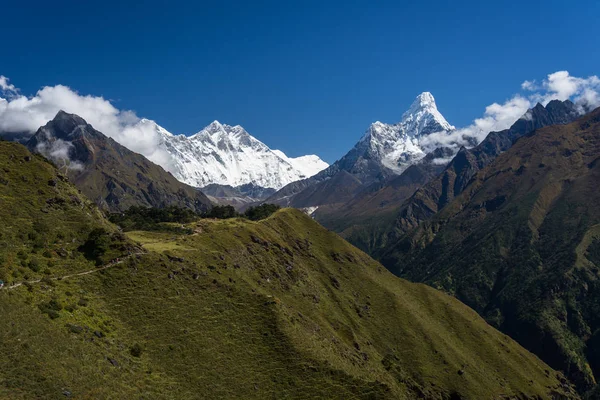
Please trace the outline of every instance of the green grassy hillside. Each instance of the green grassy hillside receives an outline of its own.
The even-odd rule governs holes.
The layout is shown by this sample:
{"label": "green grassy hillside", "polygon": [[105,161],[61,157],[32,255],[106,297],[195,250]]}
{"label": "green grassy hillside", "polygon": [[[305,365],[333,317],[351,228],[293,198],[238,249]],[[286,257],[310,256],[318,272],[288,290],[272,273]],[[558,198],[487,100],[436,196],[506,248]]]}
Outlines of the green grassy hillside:
{"label": "green grassy hillside", "polygon": [[87,259],[85,252],[78,251],[79,247],[83,246],[93,230],[105,232],[106,251],[98,257],[104,260],[133,249],[117,231],[115,227],[106,221],[93,203],[88,200],[68,182],[68,178],[58,172],[53,165],[40,156],[32,154],[22,145],[0,141],[0,279],[9,284],[15,281],[31,280],[80,270],[84,266],[93,265],[94,260]]}
{"label": "green grassy hillside", "polygon": [[[2,230],[5,245],[26,248],[27,257],[37,256],[36,250],[11,232],[30,225],[42,214],[55,217],[49,222],[48,245],[53,263],[43,280],[36,282],[38,275],[11,277],[13,285],[29,278],[30,284],[0,289],[1,322],[0,327],[0,398],[13,399],[47,398],[189,399],[202,398],[254,398],[425,399],[576,398],[563,377],[506,336],[491,328],[476,313],[458,301],[431,288],[397,279],[372,259],[296,210],[285,209],[260,222],[237,219],[220,221],[202,220],[185,225],[192,233],[132,231],[124,238],[65,181],[51,188],[52,196],[76,195],[85,204],[43,211],[47,196],[46,187],[55,172],[51,165],[36,157],[26,162],[29,153],[21,146],[0,142],[1,163],[11,171],[1,176],[10,183],[1,187],[3,224],[15,228]],[[95,247],[107,250],[100,258],[85,258],[86,246],[101,226],[106,240],[94,240]],[[24,182],[15,171],[40,170]],[[2,247],[2,255],[11,261],[15,251]],[[122,263],[106,264],[113,257],[121,257]],[[130,240],[142,243],[143,251],[131,245]],[[11,271],[13,261],[2,263],[6,271]],[[65,247],[68,257],[53,254]]]}
{"label": "green grassy hillside", "polygon": [[382,262],[398,275],[445,290],[475,309],[490,322],[538,355],[555,368],[565,371],[582,392],[594,388],[600,375],[600,313],[600,252],[600,193],[597,186],[600,181],[600,108],[570,124],[545,127],[517,141],[512,147],[474,177],[465,190],[435,216],[389,246],[381,256]]}

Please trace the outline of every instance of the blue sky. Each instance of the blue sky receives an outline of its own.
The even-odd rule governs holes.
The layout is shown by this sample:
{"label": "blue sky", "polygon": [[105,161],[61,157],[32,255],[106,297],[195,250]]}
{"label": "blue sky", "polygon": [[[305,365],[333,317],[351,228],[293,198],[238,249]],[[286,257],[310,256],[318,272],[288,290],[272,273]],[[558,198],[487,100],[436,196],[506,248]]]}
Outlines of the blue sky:
{"label": "blue sky", "polygon": [[600,20],[600,1],[567,2],[550,0],[526,2],[508,1],[494,2],[304,1],[126,2],[103,1],[93,6],[87,2],[56,1],[5,2],[2,6],[3,39],[0,54],[0,72],[25,94],[32,95],[43,86],[64,84],[83,94],[102,95],[119,108],[135,110],[137,115],[153,119],[173,133],[194,133],[215,119],[224,123],[239,124],[272,148],[278,148],[292,156],[316,153],[330,163],[344,154],[359,138],[372,121],[396,122],[418,93],[432,91],[442,114],[453,124],[462,127],[481,115],[488,104],[505,101],[519,91],[523,80],[542,80],[549,74],[562,69],[582,78],[599,73],[600,53],[596,50]]}

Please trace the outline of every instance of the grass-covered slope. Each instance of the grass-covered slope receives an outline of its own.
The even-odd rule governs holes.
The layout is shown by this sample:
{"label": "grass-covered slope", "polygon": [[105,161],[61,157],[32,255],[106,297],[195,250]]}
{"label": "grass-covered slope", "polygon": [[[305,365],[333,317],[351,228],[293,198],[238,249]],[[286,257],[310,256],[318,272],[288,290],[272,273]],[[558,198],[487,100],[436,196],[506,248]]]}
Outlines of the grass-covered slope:
{"label": "grass-covered slope", "polygon": [[[7,283],[36,279],[79,270],[97,260],[100,262],[118,254],[132,249],[116,231],[115,227],[106,221],[95,205],[84,197],[69,183],[68,178],[58,172],[53,165],[40,156],[30,153],[24,146],[15,143],[0,141],[0,279]],[[92,255],[78,249],[85,244],[90,234],[95,229],[105,241],[104,253]]]}
{"label": "grass-covered slope", "polygon": [[[145,253],[128,245],[126,240],[110,242],[106,250],[123,261],[117,264],[96,263],[83,257],[82,246],[100,226],[113,238],[115,229],[65,181],[58,180],[51,197],[74,195],[84,204],[60,203],[62,208],[45,211],[48,181],[57,175],[50,164],[28,153],[22,146],[0,142],[1,163],[11,171],[2,176],[9,184],[1,187],[3,223],[15,229],[31,225],[41,214],[55,216],[49,225],[48,245],[54,263],[42,281],[0,290],[0,348],[0,398],[13,399],[47,398],[141,398],[148,399],[243,398],[362,398],[417,399],[575,398],[561,376],[504,335],[487,325],[476,313],[458,301],[431,288],[397,279],[380,265],[297,210],[283,210],[260,222],[235,219],[222,221],[204,220],[186,225],[193,234],[135,231],[127,234],[144,245]],[[27,246],[19,236],[7,236],[12,230],[3,228],[3,243],[9,246]],[[64,246],[69,256],[53,255],[56,246]],[[17,275],[11,283],[38,277]],[[12,254],[3,246],[0,254],[12,260]],[[20,180],[27,168],[38,172]],[[36,250],[27,247],[28,258],[37,255]],[[2,265],[11,268],[12,261]]]}
{"label": "grass-covered slope", "polygon": [[519,140],[505,153],[476,175],[466,189],[438,214],[389,247],[382,257],[383,263],[397,274],[411,280],[425,282],[450,292],[482,314],[489,321],[544,359],[555,368],[565,371],[582,390],[593,388],[600,373],[600,313],[599,253],[600,233],[600,190],[600,108],[573,123],[543,128]]}

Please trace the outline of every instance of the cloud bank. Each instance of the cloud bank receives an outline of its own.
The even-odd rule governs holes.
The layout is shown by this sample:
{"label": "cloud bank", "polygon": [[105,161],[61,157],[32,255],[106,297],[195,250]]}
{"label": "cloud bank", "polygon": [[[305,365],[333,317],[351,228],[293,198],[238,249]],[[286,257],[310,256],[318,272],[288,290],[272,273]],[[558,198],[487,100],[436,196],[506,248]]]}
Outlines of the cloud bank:
{"label": "cloud bank", "polygon": [[442,132],[435,134],[429,135],[420,141],[420,145],[431,151],[437,147],[446,146],[453,148],[457,151],[461,146],[470,147],[481,142],[490,132],[507,129],[530,109],[538,103],[545,105],[552,100],[563,100],[571,99],[578,107],[582,113],[600,106],[600,80],[596,75],[585,78],[571,76],[568,71],[559,71],[548,75],[542,82],[525,80],[521,85],[522,93],[518,93],[501,104],[495,103],[487,106],[483,116],[474,120],[472,124],[466,127],[458,129],[449,133]]}
{"label": "cloud bank", "polygon": [[170,166],[170,156],[164,149],[159,148],[160,136],[151,124],[137,124],[141,120],[133,111],[117,109],[111,102],[101,97],[89,95],[81,95],[67,86],[60,85],[43,87],[34,96],[28,97],[20,94],[18,89],[4,76],[0,76],[0,134],[22,134],[26,136],[34,134],[40,126],[44,125],[53,118],[60,110],[79,115],[99,131],[110,137],[131,150],[139,153],[168,170]]}

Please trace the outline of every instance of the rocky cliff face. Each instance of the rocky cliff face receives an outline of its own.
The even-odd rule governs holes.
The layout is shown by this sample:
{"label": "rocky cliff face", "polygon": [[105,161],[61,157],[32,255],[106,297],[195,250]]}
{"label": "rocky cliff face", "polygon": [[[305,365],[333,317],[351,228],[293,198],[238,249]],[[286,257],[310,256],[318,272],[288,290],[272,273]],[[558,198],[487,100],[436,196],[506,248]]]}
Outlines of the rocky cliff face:
{"label": "rocky cliff face", "polygon": [[60,111],[54,119],[39,129],[35,135],[26,144],[31,150],[42,154],[53,161],[75,184],[84,194],[103,208],[112,211],[122,211],[134,205],[159,207],[174,205],[191,208],[196,211],[203,211],[210,207],[211,203],[206,196],[197,189],[181,183],[161,167],[151,162],[143,156],[129,150],[95,129],[79,116]]}

